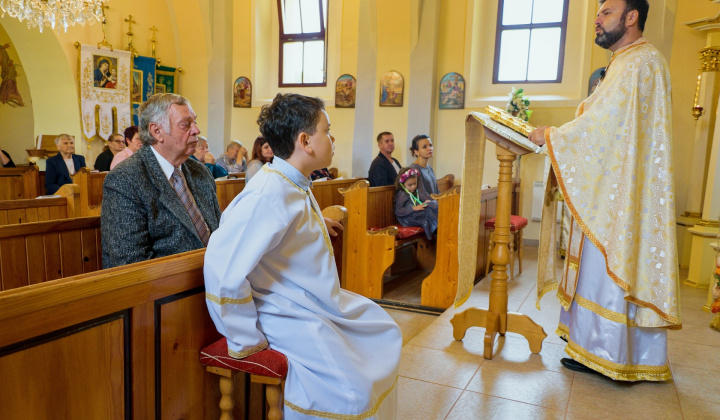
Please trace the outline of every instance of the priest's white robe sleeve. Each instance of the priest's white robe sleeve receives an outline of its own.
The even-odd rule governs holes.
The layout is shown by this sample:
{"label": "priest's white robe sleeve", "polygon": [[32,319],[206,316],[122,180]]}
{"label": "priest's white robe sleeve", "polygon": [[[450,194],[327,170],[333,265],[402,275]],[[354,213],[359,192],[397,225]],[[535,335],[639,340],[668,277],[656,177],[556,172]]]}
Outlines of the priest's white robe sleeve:
{"label": "priest's white robe sleeve", "polygon": [[277,203],[270,203],[265,196],[253,194],[245,197],[240,206],[233,206],[233,212],[224,212],[220,225],[230,224],[214,232],[210,239],[205,256],[204,272],[208,310],[219,332],[226,337],[230,356],[237,358],[243,358],[266,348],[268,344],[264,334],[257,327],[258,316],[252,296],[251,286],[247,278],[248,274],[255,269],[261,258],[270,250],[276,247],[287,230],[288,223],[276,209]]}

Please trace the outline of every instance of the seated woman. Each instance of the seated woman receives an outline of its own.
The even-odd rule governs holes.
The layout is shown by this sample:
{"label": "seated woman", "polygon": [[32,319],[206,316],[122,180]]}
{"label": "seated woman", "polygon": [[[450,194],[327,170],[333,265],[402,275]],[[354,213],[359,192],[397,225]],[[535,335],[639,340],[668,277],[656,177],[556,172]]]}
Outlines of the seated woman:
{"label": "seated woman", "polygon": [[110,136],[108,143],[104,150],[96,159],[94,166],[95,169],[102,172],[106,172],[110,170],[110,166],[115,155],[125,149],[126,146],[123,134],[116,133]]}
{"label": "seated woman", "polygon": [[258,136],[255,140],[250,160],[247,165],[246,180],[246,185],[250,180],[262,167],[266,163],[272,163],[274,154],[268,142],[262,136]]}
{"label": "seated woman", "polygon": [[142,145],[139,135],[137,126],[131,126],[126,128],[124,132],[126,148],[116,154],[113,159],[110,165],[110,170],[114,169],[118,164],[132,155],[138,150],[139,150]]}
{"label": "seated woman", "polygon": [[418,187],[420,174],[418,170],[414,168],[402,168],[396,181],[395,204],[395,214],[399,222],[402,226],[411,227],[419,226],[423,228],[428,239],[432,239],[437,229],[438,221],[438,203]]}
{"label": "seated woman", "polygon": [[215,179],[227,176],[228,172],[223,167],[216,163],[216,160],[213,155],[209,150],[207,139],[203,136],[198,135],[197,137],[198,141],[196,151],[190,158],[205,164]]}
{"label": "seated woman", "polygon": [[433,147],[431,139],[426,135],[422,134],[414,137],[412,141],[410,150],[412,155],[417,159],[409,166],[418,170],[421,176],[419,180],[419,189],[428,195],[439,193],[436,177],[432,168],[428,164],[429,159],[433,156]]}
{"label": "seated woman", "polygon": [[54,141],[59,150],[58,154],[46,160],[45,184],[47,195],[53,195],[63,185],[72,183],[72,176],[81,168],[86,166],[84,156],[74,154],[75,148],[74,138],[67,134],[60,134]]}

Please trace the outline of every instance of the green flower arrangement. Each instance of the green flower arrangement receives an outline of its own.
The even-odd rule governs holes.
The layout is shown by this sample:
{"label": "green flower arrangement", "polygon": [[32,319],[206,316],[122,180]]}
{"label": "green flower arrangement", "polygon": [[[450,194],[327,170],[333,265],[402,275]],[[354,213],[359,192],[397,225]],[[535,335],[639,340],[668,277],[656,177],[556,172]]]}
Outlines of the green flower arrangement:
{"label": "green flower arrangement", "polygon": [[510,97],[505,110],[509,113],[520,118],[525,121],[529,121],[529,119],[533,111],[528,108],[530,104],[529,99],[525,98],[523,95],[524,90],[522,88],[516,89],[513,87],[509,95]]}

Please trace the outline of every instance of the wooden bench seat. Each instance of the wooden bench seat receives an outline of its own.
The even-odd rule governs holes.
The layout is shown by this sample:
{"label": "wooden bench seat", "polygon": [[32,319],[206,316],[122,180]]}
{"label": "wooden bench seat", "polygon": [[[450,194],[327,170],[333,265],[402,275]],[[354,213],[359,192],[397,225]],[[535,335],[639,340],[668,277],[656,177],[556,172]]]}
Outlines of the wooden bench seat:
{"label": "wooden bench seat", "polygon": [[28,166],[18,166],[14,168],[0,168],[0,200],[8,200],[31,199],[41,195],[40,184],[40,179],[38,167],[33,164]]}
{"label": "wooden bench seat", "polygon": [[62,187],[55,195],[55,197],[0,201],[0,226],[33,222],[63,219],[76,216],[79,211],[80,204],[79,191],[79,187],[73,184],[69,184]]}

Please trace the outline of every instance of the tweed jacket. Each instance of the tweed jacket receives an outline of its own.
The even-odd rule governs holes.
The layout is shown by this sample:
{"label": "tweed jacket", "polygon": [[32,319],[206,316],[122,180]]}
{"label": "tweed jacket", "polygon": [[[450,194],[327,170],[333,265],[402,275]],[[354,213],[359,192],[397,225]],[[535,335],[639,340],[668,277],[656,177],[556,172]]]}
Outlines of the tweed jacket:
{"label": "tweed jacket", "polygon": [[[55,193],[63,185],[72,183],[73,181],[61,154],[57,153],[56,155],[46,160],[45,182],[46,194],[51,195]],[[86,166],[84,157],[80,155],[72,154],[72,158],[76,174],[81,168]]]}
{"label": "tweed jacket", "polygon": [[[381,153],[372,161],[369,171],[368,178],[371,187],[394,185],[397,176],[397,172],[392,163]],[[396,159],[392,158],[393,161],[400,167],[402,167]]]}
{"label": "tweed jacket", "polygon": [[[144,146],[109,173],[104,180],[101,225],[103,268],[109,268],[197,249],[204,247],[187,211],[163,171],[150,146]],[[218,228],[221,213],[216,194],[216,187],[213,177],[202,163],[189,159],[180,166],[190,191],[211,232]]]}

